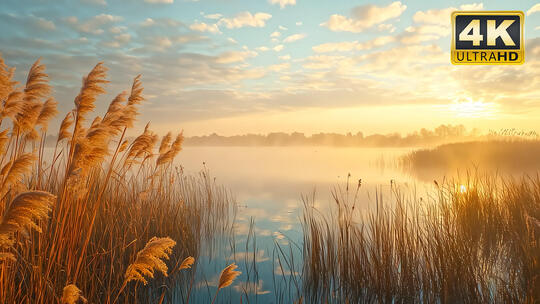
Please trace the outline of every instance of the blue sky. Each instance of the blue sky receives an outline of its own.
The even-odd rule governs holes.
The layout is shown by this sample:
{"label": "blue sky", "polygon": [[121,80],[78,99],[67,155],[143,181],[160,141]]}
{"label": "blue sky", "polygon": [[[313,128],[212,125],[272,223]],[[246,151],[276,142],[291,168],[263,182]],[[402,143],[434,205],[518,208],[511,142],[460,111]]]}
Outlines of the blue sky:
{"label": "blue sky", "polygon": [[[253,132],[296,131],[311,133],[323,131],[408,132],[421,127],[432,127],[442,123],[459,123],[484,129],[515,128],[534,129],[540,114],[540,3],[532,1],[492,1],[486,2],[440,1],[394,1],[216,0],[183,1],[175,0],[134,0],[124,1],[102,0],[56,1],[4,0],[0,5],[0,51],[8,65],[17,67],[17,78],[22,81],[29,66],[40,56],[47,67],[62,111],[70,110],[82,76],[101,60],[110,70],[109,94],[101,99],[99,109],[103,111],[112,95],[128,88],[132,77],[142,73],[148,102],[143,106],[140,126],[151,120],[157,132],[183,128],[189,136],[210,133],[232,134]],[[457,9],[520,10],[525,12],[526,63],[522,66],[474,67],[452,66],[450,62],[450,12]]]}

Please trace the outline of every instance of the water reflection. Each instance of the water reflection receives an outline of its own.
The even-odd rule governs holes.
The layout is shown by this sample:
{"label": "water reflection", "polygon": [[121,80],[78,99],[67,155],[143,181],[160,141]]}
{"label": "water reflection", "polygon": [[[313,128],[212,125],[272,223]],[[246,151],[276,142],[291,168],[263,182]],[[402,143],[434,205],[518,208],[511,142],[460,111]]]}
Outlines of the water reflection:
{"label": "water reflection", "polygon": [[[301,196],[316,193],[315,207],[324,213],[332,199],[331,190],[335,187],[345,187],[348,180],[350,187],[356,187],[358,180],[362,179],[362,186],[359,192],[360,210],[374,205],[376,192],[390,191],[393,184],[409,187],[413,185],[425,187],[425,183],[402,171],[395,164],[395,158],[411,150],[391,148],[382,149],[370,148],[292,147],[186,147],[178,160],[186,173],[196,173],[206,166],[219,184],[227,186],[235,196],[238,203],[234,228],[234,240],[222,240],[222,247],[211,255],[204,256],[200,262],[198,288],[193,298],[196,303],[205,303],[209,300],[220,270],[230,262],[236,261],[242,274],[232,288],[223,293],[220,301],[236,303],[241,299],[264,303],[291,302],[298,299],[300,291],[299,273],[301,269],[301,246],[303,235],[300,220],[303,204]],[[280,255],[292,255],[293,266],[279,259]]]}

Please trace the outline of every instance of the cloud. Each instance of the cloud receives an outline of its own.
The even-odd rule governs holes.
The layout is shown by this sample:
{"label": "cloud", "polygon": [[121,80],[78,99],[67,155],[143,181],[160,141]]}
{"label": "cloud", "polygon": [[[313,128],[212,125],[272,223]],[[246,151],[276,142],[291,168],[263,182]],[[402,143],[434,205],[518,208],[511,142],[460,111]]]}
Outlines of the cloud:
{"label": "cloud", "polygon": [[37,26],[43,29],[50,30],[55,30],[56,28],[55,24],[53,22],[40,17],[35,20]]}
{"label": "cloud", "polygon": [[451,29],[447,26],[435,25],[427,24],[423,24],[418,26],[411,26],[406,28],[404,32],[397,36],[400,42],[404,44],[417,44],[422,42],[433,41],[443,37],[449,36],[451,33]]}
{"label": "cloud", "polygon": [[379,36],[379,37],[369,40],[365,42],[352,41],[346,42],[326,43],[315,46],[311,49],[317,53],[340,52],[345,52],[355,50],[369,50],[374,48],[383,46],[395,41],[395,37],[391,36]]}
{"label": "cloud", "polygon": [[277,31],[273,31],[275,32],[271,33],[270,37],[273,38],[277,38],[281,36],[281,33]]}
{"label": "cloud", "polygon": [[192,24],[191,24],[189,28],[192,30],[201,32],[220,33],[221,33],[217,25],[218,24],[209,24],[202,22],[197,22]]}
{"label": "cloud", "polygon": [[239,62],[245,61],[247,58],[256,57],[258,53],[251,51],[228,51],[230,52],[225,52],[221,54],[217,57],[216,62],[225,64]]}
{"label": "cloud", "polygon": [[242,12],[238,14],[233,18],[223,18],[219,20],[219,25],[223,25],[230,29],[236,28],[249,27],[265,27],[266,21],[270,19],[272,15],[265,13],[258,12],[253,15],[249,12]]}
{"label": "cloud", "polygon": [[274,47],[273,50],[277,52],[279,52],[283,50],[284,48],[284,46],[282,45],[278,45]]}
{"label": "cloud", "polygon": [[256,253],[252,252],[236,252],[232,254],[228,257],[228,260],[233,260],[239,262],[248,261],[246,262],[251,263],[255,260],[256,263],[263,262],[270,260],[265,254],[265,250],[263,249],[259,249]]}
{"label": "cloud", "polygon": [[433,41],[451,35],[451,24],[450,17],[452,12],[458,10],[483,10],[483,3],[472,3],[470,4],[463,4],[458,8],[454,7],[450,7],[442,9],[436,9],[416,12],[413,16],[413,21],[417,24],[406,28],[404,32],[399,35],[398,39],[404,44],[416,44],[429,41]]}
{"label": "cloud", "polygon": [[286,7],[287,5],[291,5],[292,6],[296,5],[296,0],[270,0],[268,1],[272,4],[279,4],[280,8],[282,9]]}
{"label": "cloud", "polygon": [[261,280],[257,283],[249,281],[250,282],[240,282],[236,285],[233,287],[238,293],[243,294],[250,294],[261,295],[268,294],[271,292],[268,290],[264,290],[262,284],[263,286],[263,281]]}
{"label": "cloud", "polygon": [[291,58],[291,56],[287,54],[287,55],[277,57],[281,60],[290,60]]}
{"label": "cloud", "polygon": [[80,22],[77,17],[73,16],[69,17],[65,19],[68,24],[78,31],[84,33],[97,34],[95,35],[101,34],[105,31],[102,28],[102,26],[112,23],[118,22],[123,20],[124,17],[107,14],[102,14],[94,16],[88,19],[83,22]]}
{"label": "cloud", "polygon": [[165,4],[171,4],[175,1],[173,0],[144,0],[144,2],[154,4],[160,4],[158,3]]}
{"label": "cloud", "polygon": [[82,2],[88,4],[99,5],[106,6],[107,4],[108,3],[104,0],[82,0]]}
{"label": "cloud", "polygon": [[298,27],[299,26],[303,25],[303,22],[299,21],[295,23]]}
{"label": "cloud", "polygon": [[205,18],[210,19],[216,20],[221,18],[222,16],[222,14],[216,13],[214,14],[208,14],[204,16]]}
{"label": "cloud", "polygon": [[337,14],[332,15],[327,22],[320,24],[326,27],[333,31],[344,31],[356,33],[361,32],[378,24],[385,22],[385,21],[399,17],[405,10],[408,7],[399,1],[396,1],[387,6],[382,7],[371,4],[359,6],[352,9],[352,17],[350,18]]}
{"label": "cloud", "polygon": [[304,34],[294,34],[285,38],[284,41],[285,43],[289,43],[297,41],[302,39],[306,37],[306,35]]}
{"label": "cloud", "polygon": [[286,70],[290,68],[290,64],[288,63],[283,63],[281,64],[276,64],[268,66],[268,70],[275,72],[280,72],[284,70]]}
{"label": "cloud", "polygon": [[117,48],[118,48],[130,42],[131,38],[132,38],[130,34],[126,33],[122,34],[120,34],[113,37],[114,40],[108,42],[104,42],[103,45],[108,47]]}
{"label": "cloud", "polygon": [[483,10],[483,3],[473,3],[471,4],[465,4],[460,6],[459,9],[454,7],[450,7],[442,9],[435,9],[424,11],[420,11],[416,12],[413,16],[413,21],[417,23],[434,24],[446,26],[450,27],[450,17],[452,12],[458,10]]}
{"label": "cloud", "polygon": [[528,15],[526,16],[529,16],[534,13],[540,12],[540,3],[538,3],[536,4],[529,9],[526,14]]}

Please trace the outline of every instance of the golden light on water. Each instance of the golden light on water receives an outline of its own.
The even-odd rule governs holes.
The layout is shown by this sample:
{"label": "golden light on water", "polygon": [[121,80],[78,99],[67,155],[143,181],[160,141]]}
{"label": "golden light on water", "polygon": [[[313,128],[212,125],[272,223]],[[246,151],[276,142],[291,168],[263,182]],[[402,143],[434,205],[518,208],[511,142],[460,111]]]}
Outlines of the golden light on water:
{"label": "golden light on water", "polygon": [[466,193],[467,191],[467,187],[464,185],[460,185],[460,193]]}

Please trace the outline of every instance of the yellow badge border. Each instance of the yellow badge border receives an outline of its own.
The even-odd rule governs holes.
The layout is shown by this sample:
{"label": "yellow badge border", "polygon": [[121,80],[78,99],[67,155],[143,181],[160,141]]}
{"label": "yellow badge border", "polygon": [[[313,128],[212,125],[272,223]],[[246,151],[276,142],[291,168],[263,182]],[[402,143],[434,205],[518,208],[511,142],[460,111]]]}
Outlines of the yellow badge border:
{"label": "yellow badge border", "polygon": [[[523,11],[518,11],[515,10],[511,11],[456,11],[452,12],[451,17],[452,30],[451,47],[451,63],[455,65],[520,65],[524,63],[525,59],[524,32],[524,20],[525,16]],[[455,46],[455,20],[457,15],[485,15],[514,16],[518,15],[520,18],[521,31],[520,34],[520,48],[519,50],[522,54],[520,62],[467,62],[469,63],[455,61],[453,55],[456,51]],[[505,51],[507,50],[488,49],[490,50],[483,49],[479,49],[476,51]]]}

